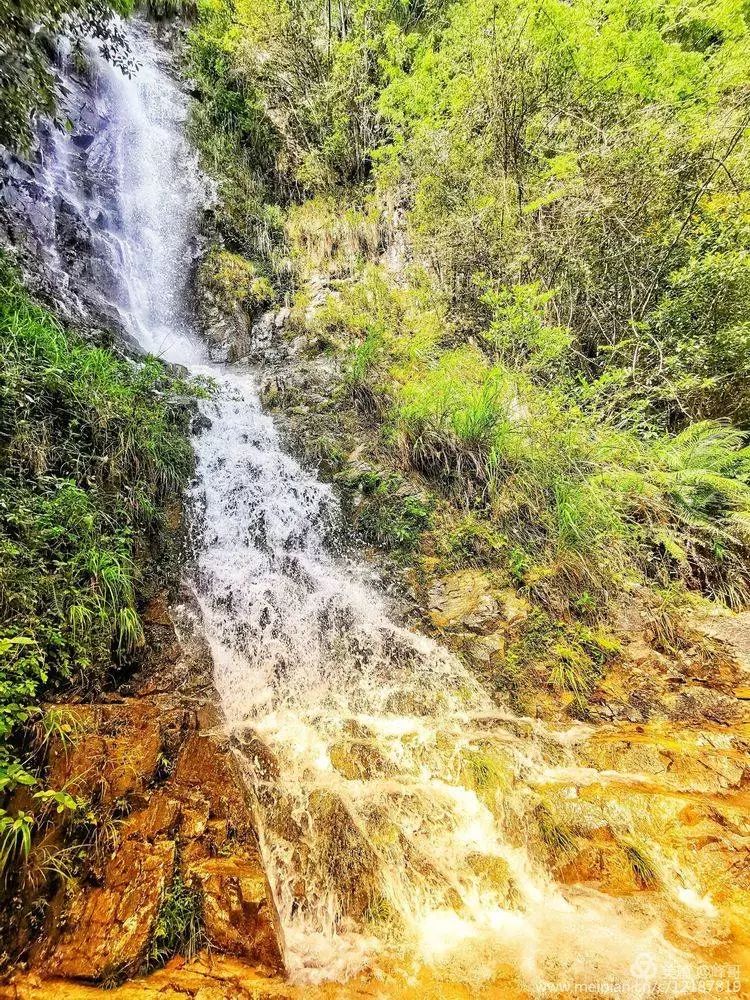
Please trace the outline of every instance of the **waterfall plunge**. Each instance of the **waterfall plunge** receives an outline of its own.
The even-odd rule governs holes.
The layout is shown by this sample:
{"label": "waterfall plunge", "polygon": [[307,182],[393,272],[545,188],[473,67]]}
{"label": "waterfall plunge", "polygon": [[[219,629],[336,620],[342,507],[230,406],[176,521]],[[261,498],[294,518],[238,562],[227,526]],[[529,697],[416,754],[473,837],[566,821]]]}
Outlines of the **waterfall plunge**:
{"label": "waterfall plunge", "polygon": [[76,121],[76,99],[95,103],[96,126],[87,145],[63,134],[54,138],[48,182],[91,226],[101,271],[110,276],[107,293],[140,347],[217,380],[217,397],[202,405],[211,423],[196,439],[197,477],[193,492],[197,538],[193,581],[214,661],[216,686],[256,804],[261,848],[285,935],[287,968],[299,982],[345,978],[368,966],[396,964],[408,974],[429,965],[447,980],[512,981],[532,994],[582,982],[612,983],[612,995],[649,996],[653,986],[648,967],[632,970],[638,955],[685,970],[685,957],[663,939],[655,912],[590,890],[557,885],[525,848],[530,790],[558,768],[574,766],[575,732],[556,734],[499,710],[468,670],[443,648],[395,623],[377,586],[333,549],[339,511],[332,493],[282,450],[273,421],[262,412],[249,369],[211,365],[190,317],[190,289],[198,214],[207,190],[184,134],[188,103],[146,28],[135,24],[131,33],[141,66],[133,80],[97,61],[97,80],[86,92],[72,88],[71,117]]}

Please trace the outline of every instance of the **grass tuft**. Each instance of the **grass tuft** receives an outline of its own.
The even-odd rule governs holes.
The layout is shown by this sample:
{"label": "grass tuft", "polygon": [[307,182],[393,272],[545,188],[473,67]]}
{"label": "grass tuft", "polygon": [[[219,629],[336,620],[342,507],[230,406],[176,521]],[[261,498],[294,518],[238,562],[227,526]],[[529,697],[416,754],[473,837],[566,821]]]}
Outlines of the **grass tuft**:
{"label": "grass tuft", "polygon": [[205,944],[205,934],[203,929],[202,902],[199,891],[185,883],[178,873],[166,891],[162,901],[149,947],[147,962],[147,969],[161,968],[172,957],[180,955],[188,959],[192,958]]}

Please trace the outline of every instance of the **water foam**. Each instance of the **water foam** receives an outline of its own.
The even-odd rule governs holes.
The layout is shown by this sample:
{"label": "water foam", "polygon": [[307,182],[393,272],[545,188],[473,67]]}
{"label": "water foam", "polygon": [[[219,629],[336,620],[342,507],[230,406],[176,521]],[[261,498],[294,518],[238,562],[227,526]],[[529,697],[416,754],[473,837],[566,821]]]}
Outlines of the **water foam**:
{"label": "water foam", "polygon": [[[427,964],[447,977],[483,982],[508,971],[532,993],[579,982],[630,984],[630,997],[647,996],[663,962],[686,972],[686,958],[663,936],[656,911],[647,904],[609,898],[592,889],[558,885],[530,848],[536,786],[565,781],[580,787],[603,776],[575,764],[575,747],[589,732],[582,726],[557,734],[498,707],[470,671],[445,649],[401,625],[369,572],[335,550],[340,512],[331,491],[283,451],[274,423],[260,406],[251,371],[209,363],[189,313],[197,218],[206,189],[184,135],[187,101],[146,31],[138,27],[135,44],[142,66],[132,81],[102,63],[96,90],[102,125],[83,162],[59,137],[56,182],[92,216],[99,212],[101,241],[117,279],[116,303],[141,347],[217,380],[216,398],[201,405],[210,423],[196,438],[197,477],[193,490],[196,543],[193,581],[215,665],[215,683],[256,804],[261,847],[285,936],[289,975],[303,981],[341,979],[396,955],[406,971]],[[633,971],[634,956],[648,957]]]}

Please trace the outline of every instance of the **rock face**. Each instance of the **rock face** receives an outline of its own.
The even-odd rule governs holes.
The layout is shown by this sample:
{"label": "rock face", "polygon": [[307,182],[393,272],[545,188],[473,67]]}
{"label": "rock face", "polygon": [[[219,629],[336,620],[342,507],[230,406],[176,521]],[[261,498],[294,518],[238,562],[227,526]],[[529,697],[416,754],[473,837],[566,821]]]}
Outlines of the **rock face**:
{"label": "rock face", "polygon": [[524,621],[529,616],[530,604],[511,590],[494,588],[488,575],[480,571],[468,569],[434,580],[427,593],[429,617],[433,625],[440,630],[461,631],[483,636],[503,631]]}
{"label": "rock face", "polygon": [[[145,970],[160,915],[174,884],[186,887],[198,904],[202,942],[215,953],[238,956],[264,977],[283,970],[283,940],[260,856],[245,786],[228,739],[221,734],[221,722],[210,687],[210,661],[198,644],[178,643],[163,594],[157,597],[143,615],[150,647],[161,651],[159,670],[146,653],[142,683],[133,678],[134,696],[97,704],[63,706],[77,734],[72,744],[53,742],[49,754],[49,780],[52,787],[63,788],[86,804],[88,832],[82,838],[83,865],[76,882],[61,883],[51,897],[42,929],[28,933],[27,962],[39,977],[112,984]],[[81,834],[60,827],[55,843],[81,842]],[[33,845],[31,861],[44,850],[44,845]]]}
{"label": "rock face", "polygon": [[[57,154],[57,135],[51,127],[40,132],[38,149],[27,163],[0,149],[0,242],[15,253],[25,274],[27,286],[56,309],[59,315],[75,324],[80,329],[99,327],[116,333],[119,341],[134,351],[138,346],[124,328],[116,296],[117,281],[102,251],[102,232],[108,227],[116,227],[118,210],[113,195],[107,210],[88,217],[73,198],[59,192],[59,173],[64,169],[74,172],[77,163],[88,159],[91,142],[100,123],[92,111],[78,123],[78,131],[69,147],[72,163],[62,165]],[[82,77],[73,77],[73,87],[82,105],[92,109],[96,102],[89,100],[89,83]],[[114,190],[106,177],[100,177],[101,193]]]}
{"label": "rock face", "polygon": [[164,892],[173,876],[175,859],[175,840],[163,837],[151,842],[131,830],[105,868],[104,885],[78,895],[64,913],[66,928],[58,940],[54,941],[54,930],[50,928],[50,939],[54,944],[50,956],[41,966],[43,974],[75,979],[94,980],[107,979],[136,966],[145,955]]}
{"label": "rock face", "polygon": [[202,330],[208,342],[212,359],[218,361],[235,361],[246,356],[250,352],[251,342],[251,324],[249,318],[237,303],[232,304],[224,303],[206,287],[204,283],[199,283],[197,299],[198,312]]}
{"label": "rock face", "polygon": [[205,931],[210,944],[221,952],[242,956],[275,972],[282,968],[282,934],[256,843],[255,832],[238,765],[228,743],[213,736],[196,733],[187,740],[177,765],[174,781],[184,806],[183,814],[186,822],[182,857],[185,879],[201,892]]}
{"label": "rock face", "polygon": [[[182,717],[183,740],[171,776],[159,786],[159,768],[164,767],[161,725],[170,718],[170,707],[163,698],[150,703],[138,701],[100,711],[101,725],[66,760],[75,769],[87,753],[92,766],[88,769],[105,788],[100,808],[117,799],[132,802],[133,810],[117,829],[114,849],[103,865],[96,885],[84,887],[70,899],[54,899],[44,938],[33,956],[43,975],[88,980],[112,980],[142,968],[161,905],[177,871],[183,883],[199,894],[206,943],[220,952],[238,955],[274,973],[282,968],[282,947],[273,904],[257,848],[253,826],[239,774],[226,741],[198,729],[197,715],[188,711]],[[123,727],[111,737],[101,727],[114,721]],[[70,779],[82,791],[87,778],[77,781],[71,773]]]}
{"label": "rock face", "polygon": [[509,986],[477,991],[476,987],[458,984],[444,984],[427,975],[415,983],[415,978],[393,977],[393,982],[365,977],[342,984],[334,983],[291,985],[278,976],[270,978],[246,963],[231,957],[212,954],[203,954],[189,962],[176,958],[163,969],[146,977],[131,981],[106,992],[96,986],[56,979],[44,981],[33,975],[20,976],[13,984],[0,988],[0,1000],[129,1000],[413,1000],[418,997],[422,1000],[477,1000],[478,995],[493,1000],[501,996],[506,1000],[531,1000],[528,995]]}
{"label": "rock face", "polygon": [[257,853],[251,852],[245,856],[211,857],[190,863],[185,867],[191,883],[199,887],[202,896],[204,929],[211,946],[222,953],[238,955],[262,965],[270,970],[279,971],[281,966],[278,932],[274,922],[273,905],[269,895],[265,875]]}
{"label": "rock face", "polygon": [[740,686],[746,687],[750,686],[750,612],[732,614],[724,612],[710,615],[696,623],[698,631],[719,643],[726,648],[738,664]]}
{"label": "rock face", "polygon": [[465,629],[481,631],[489,623],[498,616],[499,610],[498,602],[490,592],[489,584],[484,574],[470,570],[464,570],[435,582],[429,592],[429,613],[433,624],[440,629],[460,627]]}

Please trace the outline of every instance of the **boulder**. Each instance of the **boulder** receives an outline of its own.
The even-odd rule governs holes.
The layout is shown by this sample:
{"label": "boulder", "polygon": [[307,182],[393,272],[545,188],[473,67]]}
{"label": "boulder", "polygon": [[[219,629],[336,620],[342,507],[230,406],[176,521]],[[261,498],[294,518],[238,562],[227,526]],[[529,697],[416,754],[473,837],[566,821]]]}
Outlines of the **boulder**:
{"label": "boulder", "polygon": [[738,659],[742,659],[745,666],[750,670],[750,611],[735,613],[722,610],[712,613],[699,620],[693,620],[692,625],[702,633],[729,647]]}
{"label": "boulder", "polygon": [[210,857],[188,866],[186,874],[192,884],[200,887],[205,934],[211,946],[224,953],[238,955],[256,963],[260,963],[270,971],[281,971],[283,964],[280,943],[280,935],[264,871],[257,852],[248,856]]}
{"label": "boulder", "polygon": [[435,582],[428,591],[429,615],[433,625],[440,629],[464,629],[480,631],[488,624],[497,619],[500,609],[498,602],[490,592],[490,584],[486,574],[472,570],[462,570]]}

